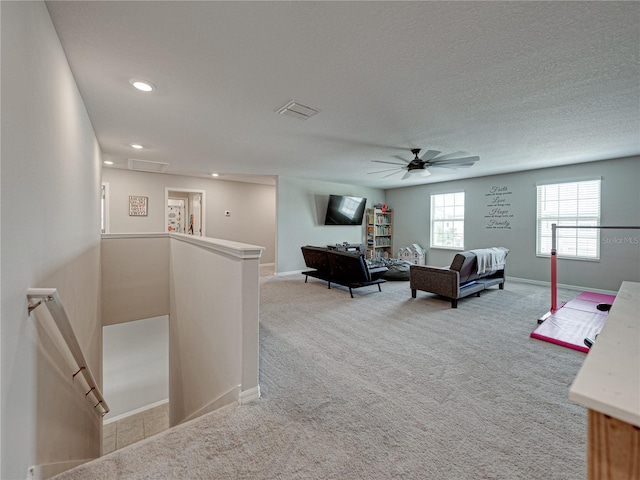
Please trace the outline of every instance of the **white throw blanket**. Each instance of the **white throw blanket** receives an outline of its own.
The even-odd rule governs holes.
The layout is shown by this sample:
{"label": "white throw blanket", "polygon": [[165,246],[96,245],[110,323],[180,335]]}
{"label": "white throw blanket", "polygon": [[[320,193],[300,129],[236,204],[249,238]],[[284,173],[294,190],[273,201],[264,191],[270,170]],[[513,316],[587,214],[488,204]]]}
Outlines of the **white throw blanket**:
{"label": "white throw blanket", "polygon": [[508,250],[502,247],[492,247],[490,248],[469,250],[477,256],[477,272],[479,275],[490,274],[498,270],[504,269],[505,265],[505,261]]}

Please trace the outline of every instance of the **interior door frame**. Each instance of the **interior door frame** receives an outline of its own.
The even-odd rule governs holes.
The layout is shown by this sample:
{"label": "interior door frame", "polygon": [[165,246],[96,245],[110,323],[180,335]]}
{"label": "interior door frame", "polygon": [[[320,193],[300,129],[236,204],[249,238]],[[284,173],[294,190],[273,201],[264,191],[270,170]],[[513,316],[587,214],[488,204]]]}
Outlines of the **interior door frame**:
{"label": "interior door frame", "polygon": [[109,183],[105,182],[101,182],[101,206],[102,226],[104,226],[104,230],[101,229],[101,233],[110,233],[109,212],[109,203],[110,199],[109,192]]}
{"label": "interior door frame", "polygon": [[[189,189],[178,187],[165,187],[165,194],[164,205],[165,213],[164,218],[165,218],[163,230],[166,231],[169,219],[168,215],[169,213],[168,208],[169,192],[189,193],[196,193],[201,195],[201,236],[206,236],[206,191],[197,189]],[[191,209],[189,206],[189,212]]]}

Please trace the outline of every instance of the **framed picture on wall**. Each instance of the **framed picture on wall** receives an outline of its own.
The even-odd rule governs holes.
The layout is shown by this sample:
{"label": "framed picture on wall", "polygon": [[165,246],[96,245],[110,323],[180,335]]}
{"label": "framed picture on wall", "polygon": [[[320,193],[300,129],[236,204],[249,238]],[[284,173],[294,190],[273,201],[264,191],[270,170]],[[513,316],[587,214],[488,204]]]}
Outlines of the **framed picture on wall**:
{"label": "framed picture on wall", "polygon": [[138,196],[130,195],[129,198],[129,216],[147,216],[147,211],[148,197],[144,196]]}

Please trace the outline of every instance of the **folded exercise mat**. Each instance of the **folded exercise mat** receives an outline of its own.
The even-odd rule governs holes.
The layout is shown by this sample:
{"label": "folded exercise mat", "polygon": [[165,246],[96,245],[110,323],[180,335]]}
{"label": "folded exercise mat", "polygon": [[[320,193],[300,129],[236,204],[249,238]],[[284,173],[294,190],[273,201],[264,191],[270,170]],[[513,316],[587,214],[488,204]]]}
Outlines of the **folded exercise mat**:
{"label": "folded exercise mat", "polygon": [[602,304],[612,304],[616,296],[590,292],[583,292],[575,298],[569,301],[547,317],[530,335],[531,337],[587,353],[589,349],[584,342],[585,338],[594,338],[601,331],[609,312],[598,310],[597,305]]}

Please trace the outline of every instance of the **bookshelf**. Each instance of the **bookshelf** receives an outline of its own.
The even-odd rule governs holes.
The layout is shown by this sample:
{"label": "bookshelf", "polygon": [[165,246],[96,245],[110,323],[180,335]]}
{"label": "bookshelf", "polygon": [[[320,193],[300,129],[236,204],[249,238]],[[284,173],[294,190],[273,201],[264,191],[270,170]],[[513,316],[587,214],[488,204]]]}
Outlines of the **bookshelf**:
{"label": "bookshelf", "polygon": [[367,209],[366,213],[367,225],[367,258],[389,258],[393,257],[393,210],[383,211],[379,209]]}

